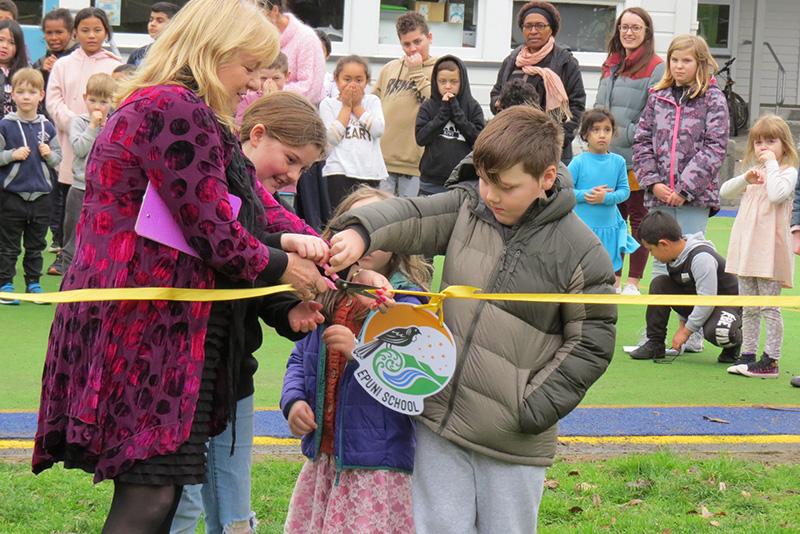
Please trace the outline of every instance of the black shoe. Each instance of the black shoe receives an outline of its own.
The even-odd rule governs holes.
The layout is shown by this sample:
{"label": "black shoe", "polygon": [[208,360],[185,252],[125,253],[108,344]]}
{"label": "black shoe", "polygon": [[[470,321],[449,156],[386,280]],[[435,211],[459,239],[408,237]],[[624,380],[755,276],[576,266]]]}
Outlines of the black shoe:
{"label": "black shoe", "polygon": [[750,364],[755,363],[756,359],[755,354],[749,353],[742,353],[733,365],[727,368],[727,372],[731,374],[741,374],[740,370],[747,367]]}
{"label": "black shoe", "polygon": [[630,357],[636,360],[646,360],[661,359],[665,358],[666,353],[665,344],[664,342],[659,342],[648,340],[647,342],[631,352]]}
{"label": "black shoe", "polygon": [[721,352],[718,357],[718,363],[738,363],[741,345],[736,345],[738,346],[732,347],[724,348]]}

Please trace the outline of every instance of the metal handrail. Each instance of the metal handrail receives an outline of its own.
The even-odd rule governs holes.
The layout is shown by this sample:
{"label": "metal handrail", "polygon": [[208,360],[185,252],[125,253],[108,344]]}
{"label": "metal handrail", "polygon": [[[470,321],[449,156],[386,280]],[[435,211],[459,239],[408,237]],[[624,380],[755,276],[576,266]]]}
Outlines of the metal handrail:
{"label": "metal handrail", "polygon": [[775,113],[778,114],[780,106],[784,105],[785,95],[785,89],[786,71],[771,45],[770,43],[765,41],[764,44],[770,52],[778,67],[777,83],[776,88],[776,98]]}

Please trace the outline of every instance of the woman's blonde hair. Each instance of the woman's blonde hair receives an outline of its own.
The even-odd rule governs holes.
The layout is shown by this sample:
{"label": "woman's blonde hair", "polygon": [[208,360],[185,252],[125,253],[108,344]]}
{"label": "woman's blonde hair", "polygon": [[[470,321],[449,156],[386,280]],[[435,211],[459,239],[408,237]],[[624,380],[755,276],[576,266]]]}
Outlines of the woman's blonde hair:
{"label": "woman's blonde hair", "polygon": [[671,87],[676,83],[671,71],[670,63],[673,52],[692,49],[697,64],[697,69],[695,77],[694,92],[691,98],[704,95],[708,88],[712,77],[719,68],[711,53],[707,43],[704,38],[695,35],[685,34],[674,38],[668,49],[666,61],[666,68],[662,79],[655,85],[654,90],[658,90]]}
{"label": "woman's blonde hair", "polygon": [[268,21],[261,10],[251,0],[191,0],[177,14],[149,50],[142,66],[123,83],[116,94],[117,105],[136,90],[147,86],[173,84],[181,85],[193,91],[214,110],[220,121],[231,127],[233,123],[232,112],[229,108],[231,96],[217,75],[217,69],[230,64],[242,54],[249,54],[258,60],[253,66],[256,70],[273,62],[279,51],[279,35],[275,26]]}
{"label": "woman's blonde hair", "polygon": [[782,118],[772,114],[767,114],[758,119],[750,130],[748,137],[747,150],[743,162],[743,169],[748,169],[753,165],[758,163],[754,145],[756,141],[776,139],[782,143],[784,152],[782,161],[778,161],[780,165],[786,165],[797,168],[800,161],[790,129],[788,125]]}
{"label": "woman's blonde hair", "polygon": [[[394,253],[387,267],[386,277],[390,279],[399,271],[412,284],[426,291],[430,286],[432,275],[432,266],[424,261],[423,257],[418,255],[400,254]],[[339,204],[331,218],[331,222],[351,209],[358,202],[367,199],[387,200],[395,197],[389,193],[363,184],[355,190]],[[328,291],[319,298],[323,306],[322,312],[328,323],[332,322],[336,308],[341,300],[348,295],[342,291]],[[323,233],[322,237],[328,240],[334,235],[329,222]],[[356,316],[355,320],[363,320],[369,312],[367,308],[363,313]]]}
{"label": "woman's blonde hair", "polygon": [[268,135],[287,146],[298,147],[313,145],[319,149],[321,154],[325,153],[327,149],[326,129],[316,107],[305,98],[295,93],[284,91],[280,91],[264,95],[248,107],[243,115],[240,131],[240,137],[242,144],[249,140],[254,127],[260,124],[264,127]]}

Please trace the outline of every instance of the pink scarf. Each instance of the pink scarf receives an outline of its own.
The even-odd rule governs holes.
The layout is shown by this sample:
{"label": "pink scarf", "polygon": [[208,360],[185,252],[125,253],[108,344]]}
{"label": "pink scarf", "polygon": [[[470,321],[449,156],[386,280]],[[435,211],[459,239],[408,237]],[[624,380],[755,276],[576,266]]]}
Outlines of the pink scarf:
{"label": "pink scarf", "polygon": [[521,68],[526,75],[539,75],[544,83],[546,94],[546,112],[555,111],[564,121],[572,118],[569,106],[569,99],[562,81],[551,69],[535,66],[553,51],[555,41],[552,35],[546,44],[536,52],[531,53],[527,47],[523,47],[516,58],[516,66]]}

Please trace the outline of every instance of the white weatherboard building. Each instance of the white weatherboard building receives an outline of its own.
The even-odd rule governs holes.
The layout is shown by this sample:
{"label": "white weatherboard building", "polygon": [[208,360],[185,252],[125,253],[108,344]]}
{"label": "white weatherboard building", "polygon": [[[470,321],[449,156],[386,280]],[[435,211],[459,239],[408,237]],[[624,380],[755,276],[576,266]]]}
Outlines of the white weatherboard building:
{"label": "white weatherboard building", "polygon": [[[554,2],[562,16],[562,28],[557,40],[570,46],[581,65],[589,106],[593,105],[605,51],[605,41],[618,14],[627,7],[640,6],[647,10],[654,20],[657,53],[664,58],[671,38],[684,33],[699,33],[707,37],[719,64],[734,56],[733,74],[737,91],[750,105],[752,118],[762,109],[774,109],[777,102],[783,116],[800,105],[800,0],[567,0]],[[375,76],[385,62],[402,55],[394,28],[396,17],[407,8],[426,10],[432,19],[433,55],[454,54],[467,62],[473,94],[488,110],[489,94],[501,62],[522,36],[515,24],[516,14],[524,1],[500,0],[458,0],[454,2],[416,2],[412,0],[284,0],[288,7],[311,26],[324,28],[334,39],[330,70],[341,55],[356,53],[370,59]],[[150,42],[146,32],[150,3],[137,0],[95,1],[96,6],[116,12],[115,41],[124,53]],[[90,4],[88,0],[46,0],[20,3],[21,22],[28,25],[27,35],[40,23],[42,13],[54,7],[66,7],[75,11]]]}

